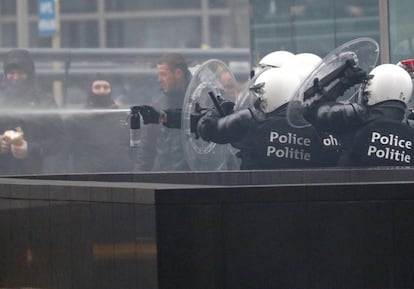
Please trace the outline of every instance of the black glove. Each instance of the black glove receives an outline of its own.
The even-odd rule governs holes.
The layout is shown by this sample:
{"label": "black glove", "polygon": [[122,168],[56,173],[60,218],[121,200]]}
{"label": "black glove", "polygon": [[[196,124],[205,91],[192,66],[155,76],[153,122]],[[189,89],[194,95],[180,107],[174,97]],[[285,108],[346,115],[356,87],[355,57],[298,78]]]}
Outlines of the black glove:
{"label": "black glove", "polygon": [[344,71],[344,75],[340,80],[343,86],[344,92],[349,88],[357,84],[360,84],[367,80],[368,80],[369,77],[367,73],[361,68],[357,66],[354,66],[349,68]]}
{"label": "black glove", "polygon": [[357,84],[363,83],[365,81],[369,79],[369,77],[365,71],[361,68],[357,66],[353,60],[347,60],[343,65],[332,71],[321,79],[315,78],[312,86],[307,89],[304,93],[304,101],[314,97],[319,94],[320,101],[324,102],[331,101],[335,101],[339,97],[343,95],[346,90]]}
{"label": "black glove", "polygon": [[206,139],[203,139],[208,141],[209,137],[208,136],[212,131],[213,130],[209,127],[217,123],[217,120],[223,117],[216,109],[212,109],[206,110],[207,109],[197,110],[196,108],[196,112],[191,113],[190,118],[190,132],[195,134],[197,140],[200,137],[199,130],[201,130],[203,135]]}
{"label": "black glove", "polygon": [[225,115],[226,116],[231,114],[234,113],[234,109],[235,103],[230,101],[222,101],[220,104],[220,106]]}
{"label": "black glove", "polygon": [[[204,130],[203,127],[206,126],[210,127],[210,122],[213,122],[212,119],[217,119],[234,113],[234,109],[235,103],[230,101],[224,100],[219,96],[216,97],[211,91],[209,94],[213,101],[214,107],[210,109],[205,109],[201,108],[199,104],[196,102],[195,112],[191,113],[190,118],[190,132],[195,134],[197,140],[199,137],[199,122],[203,117],[203,121],[208,123],[201,125],[202,129],[200,130]],[[206,128],[207,134],[209,134],[211,130],[210,128]],[[206,121],[206,118],[210,118],[210,120]],[[207,140],[207,136],[205,140]]]}
{"label": "black glove", "polygon": [[147,105],[142,105],[144,106],[139,106],[139,112],[141,115],[143,119],[144,124],[158,124],[159,122],[160,117],[160,113],[155,109],[151,106]]}
{"label": "black glove", "polygon": [[165,126],[169,128],[175,128],[180,129],[181,127],[181,121],[182,109],[165,109],[161,114],[161,123]]}
{"label": "black glove", "polygon": [[210,111],[200,118],[197,124],[197,133],[203,140],[207,141],[211,141],[217,133],[218,124],[218,120],[221,118],[216,114]]}

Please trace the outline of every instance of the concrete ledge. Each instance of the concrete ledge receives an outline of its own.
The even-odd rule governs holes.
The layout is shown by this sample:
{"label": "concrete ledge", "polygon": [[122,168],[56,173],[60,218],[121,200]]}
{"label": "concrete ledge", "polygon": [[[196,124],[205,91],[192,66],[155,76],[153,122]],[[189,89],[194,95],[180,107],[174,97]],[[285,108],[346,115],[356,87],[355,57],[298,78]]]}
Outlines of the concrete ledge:
{"label": "concrete ledge", "polygon": [[414,168],[376,167],[374,168],[362,168],[358,169],[334,168],[312,169],[301,170],[297,169],[246,171],[225,171],[203,172],[155,172],[88,174],[52,175],[18,176],[14,178],[23,179],[51,180],[72,181],[105,182],[106,184],[115,182],[120,183],[141,183],[140,186],[148,186],[144,184],[157,184],[157,189],[162,184],[167,184],[168,188],[173,184],[189,184],[219,186],[237,186],[260,185],[301,184],[334,184],[357,183],[414,182]]}

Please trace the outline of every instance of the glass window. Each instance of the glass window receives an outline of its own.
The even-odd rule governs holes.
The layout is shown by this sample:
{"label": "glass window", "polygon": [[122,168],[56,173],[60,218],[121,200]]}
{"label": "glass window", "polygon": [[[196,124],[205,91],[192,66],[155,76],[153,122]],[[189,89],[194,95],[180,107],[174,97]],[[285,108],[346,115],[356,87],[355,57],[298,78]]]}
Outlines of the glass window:
{"label": "glass window", "polygon": [[[76,0],[64,1],[60,0],[59,2],[60,8],[60,12],[63,13],[84,12],[95,12],[97,9],[97,0],[90,0],[86,1],[80,0]],[[32,14],[37,14],[38,12],[38,1],[33,1],[28,0],[29,9],[29,13]]]}
{"label": "glass window", "polygon": [[371,37],[379,41],[378,0],[350,0],[342,1],[320,0],[303,0],[299,1],[283,0],[251,0],[252,13],[251,22],[251,37],[252,59],[259,59],[269,52],[277,50],[288,50],[294,53],[308,52],[317,54],[322,57],[336,47],[349,40],[360,37]]}
{"label": "glass window", "polygon": [[106,0],[105,6],[108,11],[129,11],[152,10],[178,9],[189,9],[200,8],[200,0],[177,0],[173,1],[169,0],[164,0],[142,1],[131,0],[125,1],[118,1]]}
{"label": "glass window", "polygon": [[91,48],[99,46],[98,31],[98,25],[96,21],[89,21],[67,22],[61,22],[61,47],[68,48]]}
{"label": "glass window", "polygon": [[229,6],[228,2],[230,1],[226,0],[209,0],[209,7],[212,8],[225,8]]}
{"label": "glass window", "polygon": [[15,15],[16,13],[16,0],[3,0],[1,1],[0,2],[0,11],[1,15]]}
{"label": "glass window", "polygon": [[15,47],[17,44],[17,33],[16,24],[12,23],[13,24],[3,24],[0,26],[1,28],[1,32],[0,32],[2,36],[1,41],[1,46],[4,47]]}
{"label": "glass window", "polygon": [[[246,37],[246,32],[249,28],[248,25],[248,21],[243,21],[243,18],[229,17],[220,17],[211,17],[210,24],[210,47],[215,48],[229,48],[234,47],[239,48],[244,47],[248,48],[248,37]],[[237,20],[241,20],[240,22]]]}
{"label": "glass window", "polygon": [[413,25],[412,12],[414,8],[414,1],[410,0],[404,0],[392,1],[389,2],[390,38],[390,44],[391,58],[390,56],[391,63],[396,63],[401,60],[405,59],[412,58],[414,54],[414,32]]}
{"label": "glass window", "polygon": [[215,48],[227,47],[231,46],[232,40],[232,34],[228,31],[230,30],[231,22],[228,18],[226,19],[221,18],[223,17],[212,17],[210,21],[210,47]]}
{"label": "glass window", "polygon": [[95,12],[97,9],[97,0],[90,0],[86,1],[82,0],[71,0],[69,1],[60,1],[60,9],[61,13],[85,12]]}
{"label": "glass window", "polygon": [[216,48],[249,48],[249,35],[248,33],[249,29],[248,0],[221,1],[221,0],[210,2],[210,6],[213,3],[225,5],[229,12],[227,15],[213,16],[210,17],[210,46]]}
{"label": "glass window", "polygon": [[51,47],[52,43],[52,37],[39,37],[39,35],[38,24],[37,21],[33,22],[29,26],[29,43],[30,47],[47,48]]}
{"label": "glass window", "polygon": [[28,2],[29,8],[29,14],[30,14],[34,15],[33,14],[37,15],[38,11],[38,1],[30,1]]}
{"label": "glass window", "polygon": [[107,46],[112,47],[154,48],[152,47],[162,48],[191,48],[200,47],[201,39],[200,18],[153,18],[152,19],[108,21],[107,26]]}

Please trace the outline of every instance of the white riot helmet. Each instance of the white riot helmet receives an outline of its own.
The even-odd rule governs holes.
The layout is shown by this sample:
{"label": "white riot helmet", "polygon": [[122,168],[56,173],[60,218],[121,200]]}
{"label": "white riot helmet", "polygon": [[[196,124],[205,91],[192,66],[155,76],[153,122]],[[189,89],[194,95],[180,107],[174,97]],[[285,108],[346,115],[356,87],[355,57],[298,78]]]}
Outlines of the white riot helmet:
{"label": "white riot helmet", "polygon": [[292,97],[293,96],[300,81],[297,75],[291,71],[283,68],[268,68],[258,75],[253,84],[249,89],[256,99],[255,107],[265,113],[269,113],[272,112],[283,105],[289,102]]}
{"label": "white riot helmet", "polygon": [[322,59],[322,58],[315,54],[311,53],[300,53],[295,55],[295,58],[302,63],[305,64],[316,66]]}
{"label": "white riot helmet", "polygon": [[279,51],[275,51],[270,53],[266,55],[259,61],[259,65],[262,67],[268,67],[266,66],[275,67],[281,67],[286,63],[287,63],[296,56],[292,53],[288,51],[281,50]]}
{"label": "white riot helmet", "polygon": [[412,79],[407,71],[397,65],[391,64],[383,64],[374,68],[369,74],[370,78],[366,84],[361,87],[359,98],[360,103],[370,106],[388,100],[398,100],[407,104],[410,100],[413,87]]}
{"label": "white riot helmet", "polygon": [[314,54],[310,53],[302,53],[298,54],[287,63],[283,67],[293,71],[297,74],[300,79],[301,80],[305,79],[314,69],[322,59],[318,56]]}

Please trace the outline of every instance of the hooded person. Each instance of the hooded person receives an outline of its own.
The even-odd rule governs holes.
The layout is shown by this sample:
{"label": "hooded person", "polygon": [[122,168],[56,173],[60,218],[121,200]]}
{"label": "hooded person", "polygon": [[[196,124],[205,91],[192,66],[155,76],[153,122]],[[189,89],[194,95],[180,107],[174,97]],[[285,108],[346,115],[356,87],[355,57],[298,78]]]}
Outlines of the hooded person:
{"label": "hooded person", "polygon": [[[13,49],[6,53],[3,64],[4,73],[4,77],[0,85],[0,101],[1,109],[5,110],[0,116],[0,140],[1,144],[0,161],[0,175],[6,175],[35,174],[49,172],[57,172],[57,168],[62,166],[62,158],[58,157],[61,154],[62,148],[61,138],[63,133],[61,120],[59,114],[40,113],[35,115],[34,111],[40,109],[55,108],[54,102],[52,97],[41,90],[36,82],[35,66],[29,51],[22,49]],[[21,134],[21,141],[15,142],[10,136]]]}
{"label": "hooded person", "polygon": [[98,73],[92,80],[88,89],[88,94],[84,111],[67,121],[68,128],[71,139],[70,152],[72,164],[70,170],[76,173],[128,172],[132,171],[132,161],[129,152],[129,126],[127,122],[128,115],[128,111],[119,109],[112,97],[112,81],[106,76]]}
{"label": "hooded person", "polygon": [[36,74],[34,62],[28,50],[22,49],[13,49],[6,53],[3,63],[4,76],[0,88],[0,101],[3,107],[11,107],[36,108],[40,107],[44,108],[55,107],[53,98],[43,92],[37,83],[36,78]]}
{"label": "hooded person", "polygon": [[114,101],[112,97],[112,84],[109,78],[103,75],[98,73],[94,79],[92,80],[87,99],[86,108],[118,108]]}

